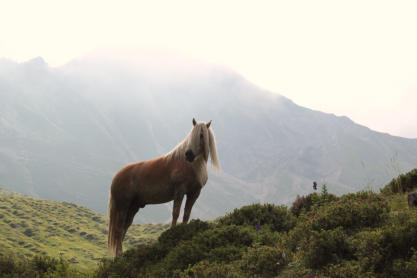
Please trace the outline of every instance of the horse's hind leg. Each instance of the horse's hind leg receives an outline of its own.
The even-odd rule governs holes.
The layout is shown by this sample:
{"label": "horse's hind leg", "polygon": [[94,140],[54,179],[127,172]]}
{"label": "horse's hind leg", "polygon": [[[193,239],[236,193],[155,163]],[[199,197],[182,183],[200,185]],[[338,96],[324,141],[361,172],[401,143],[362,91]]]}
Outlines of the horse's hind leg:
{"label": "horse's hind leg", "polygon": [[124,240],[126,233],[128,229],[131,225],[133,221],[134,217],[138,211],[140,207],[141,206],[135,203],[132,203],[127,212],[124,224],[124,230],[122,238],[122,242]]}
{"label": "horse's hind leg", "polygon": [[117,216],[115,220],[117,224],[114,228],[115,229],[114,233],[115,233],[115,249],[116,256],[118,256],[122,255],[123,251],[122,245],[127,231],[130,226],[132,223],[135,215],[139,209],[139,205],[136,205],[136,203],[131,203],[133,204],[128,207],[126,209],[126,207],[121,210],[117,212]]}

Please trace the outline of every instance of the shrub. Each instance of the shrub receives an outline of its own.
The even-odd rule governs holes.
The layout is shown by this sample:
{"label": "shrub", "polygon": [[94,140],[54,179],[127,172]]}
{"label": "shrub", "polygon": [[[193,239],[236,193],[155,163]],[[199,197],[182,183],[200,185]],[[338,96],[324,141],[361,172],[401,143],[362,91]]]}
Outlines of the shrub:
{"label": "shrub", "polygon": [[396,178],[392,179],[390,183],[386,185],[382,190],[381,188],[381,192],[385,194],[394,193],[401,193],[408,192],[414,190],[417,186],[417,168],[416,168],[405,174],[401,174]]}
{"label": "shrub", "polygon": [[140,245],[133,249],[126,251],[123,256],[117,257],[113,260],[103,260],[96,272],[96,277],[138,277],[172,277],[175,273],[179,273],[203,260],[214,262],[220,262],[225,263],[235,260],[240,259],[247,246],[252,244],[255,233],[246,227],[239,227],[234,225],[226,226],[219,226],[211,225],[205,222],[197,220],[193,221],[189,224],[179,225],[165,232],[160,236],[159,241],[151,245]]}
{"label": "shrub", "polygon": [[417,277],[417,253],[414,248],[412,251],[413,254],[409,260],[400,259],[394,260],[393,267],[393,269],[391,273],[391,277],[405,278],[412,277]]}
{"label": "shrub", "polygon": [[326,277],[330,277],[345,278],[357,277],[368,278],[375,277],[372,273],[368,272],[369,273],[361,273],[361,267],[358,261],[353,260],[351,261],[344,261],[338,264],[331,264],[326,267],[324,271]]}
{"label": "shrub", "polygon": [[187,224],[180,224],[170,228],[162,233],[158,239],[158,242],[165,248],[170,248],[174,247],[183,240],[189,240],[199,233],[209,229],[210,225],[206,222],[199,220],[192,220]]}
{"label": "shrub", "polygon": [[387,217],[388,216],[389,208],[387,202],[382,197],[375,193],[371,192],[360,192],[345,195],[338,200],[322,207],[313,214],[312,223],[312,229],[316,230],[327,229],[333,229],[340,226],[346,229],[354,229],[366,227],[373,227],[380,226]]}
{"label": "shrub", "polygon": [[8,274],[12,274],[18,272],[16,271],[17,266],[16,266],[14,258],[11,256],[0,256],[0,276],[3,277],[7,275]]}
{"label": "shrub", "polygon": [[256,233],[255,244],[261,245],[274,246],[281,242],[281,241],[285,239],[285,234],[284,234],[277,232],[272,232],[266,229],[262,229]]}
{"label": "shrub", "polygon": [[240,258],[245,250],[247,246],[251,245],[253,241],[253,234],[251,234],[247,228],[230,225],[232,226],[215,227],[217,228],[205,231],[197,235],[190,241],[184,241],[170,251],[164,260],[165,267],[171,272],[175,270],[185,270],[189,265],[193,265],[202,260],[206,260],[212,262],[220,261],[226,263]]}
{"label": "shrub", "polygon": [[318,207],[326,205],[338,199],[336,195],[328,193],[326,185],[323,185],[321,194],[313,193],[310,194],[305,196],[301,196],[297,195],[296,199],[293,203],[290,209],[292,213],[298,217],[301,213],[304,213],[309,212],[314,208],[318,208]]}
{"label": "shrub", "polygon": [[355,255],[361,262],[363,269],[367,271],[372,271],[378,273],[386,273],[392,270],[394,260],[400,259],[407,261],[415,256],[415,251],[417,248],[417,219],[407,212],[402,215],[398,215],[391,224],[386,226],[379,230],[361,233],[358,238],[357,248]]}
{"label": "shrub", "polygon": [[344,259],[348,259],[352,257],[353,251],[351,244],[347,241],[347,236],[340,227],[339,228],[332,230],[311,231],[310,237],[305,239],[304,240],[301,245],[301,252],[303,256],[303,262],[307,267],[315,269],[320,268],[330,263],[339,263]]}
{"label": "shrub", "polygon": [[127,250],[122,256],[117,257],[113,260],[109,259],[103,259],[95,273],[95,277],[101,277],[105,278],[112,277],[137,277],[138,273],[143,273],[143,270],[161,260],[165,256],[166,252],[158,243],[150,245],[139,245],[135,248]]}
{"label": "shrub", "polygon": [[183,272],[179,274],[180,278],[227,278],[236,278],[247,277],[246,273],[242,272],[239,267],[237,263],[232,264],[218,263],[214,263],[207,261],[202,261],[190,267]]}
{"label": "shrub", "polygon": [[281,269],[283,269],[287,264],[289,259],[286,256],[284,251],[275,247],[265,246],[256,246],[248,249],[248,251],[243,255],[242,260],[242,268],[243,272],[249,276],[259,275],[259,277],[274,277],[278,275]]}
{"label": "shrub", "polygon": [[41,273],[52,272],[56,270],[58,265],[60,261],[56,259],[51,257],[47,257],[35,256],[32,260],[31,262],[32,268],[36,271]]}
{"label": "shrub", "polygon": [[228,226],[220,226],[213,229],[208,230],[197,235],[192,241],[197,244],[199,248],[207,249],[211,249],[224,246],[231,244],[235,246],[249,246],[253,241],[254,237],[254,233],[250,231],[250,229],[233,225]]}
{"label": "shrub", "polygon": [[271,228],[272,231],[282,232],[283,231],[288,231],[295,226],[295,218],[287,208],[286,206],[278,206],[271,204],[267,204],[263,205],[259,204],[252,204],[254,205],[245,206],[239,209],[236,209],[231,213],[224,217],[219,220],[219,223],[225,225],[247,225],[254,226],[258,224],[261,226],[265,225]]}
{"label": "shrub", "polygon": [[0,256],[0,277],[4,278],[13,277],[44,277],[51,278],[58,277],[62,278],[77,277],[87,277],[89,274],[84,274],[74,270],[70,269],[68,263],[62,259],[57,259],[46,256],[36,256],[30,260],[17,258],[12,256]]}
{"label": "shrub", "polygon": [[293,203],[290,209],[290,210],[294,215],[298,217],[301,213],[309,211],[313,204],[313,196],[315,195],[319,195],[316,193],[312,193],[305,196],[301,196],[297,195],[296,199]]}
{"label": "shrub", "polygon": [[26,230],[25,228],[24,234],[29,237],[32,237],[34,235],[34,231],[32,229],[28,228]]}

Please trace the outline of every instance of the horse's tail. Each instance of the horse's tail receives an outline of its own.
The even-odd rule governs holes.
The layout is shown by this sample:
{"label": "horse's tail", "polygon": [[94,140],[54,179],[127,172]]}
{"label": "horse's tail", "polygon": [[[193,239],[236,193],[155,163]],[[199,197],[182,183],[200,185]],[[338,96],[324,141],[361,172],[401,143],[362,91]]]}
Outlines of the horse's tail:
{"label": "horse's tail", "polygon": [[119,245],[120,247],[122,243],[122,238],[121,231],[120,227],[116,227],[120,222],[120,218],[119,220],[120,215],[117,210],[115,206],[115,202],[110,192],[109,196],[108,211],[109,220],[108,239],[108,255],[112,258],[113,258],[117,255],[118,249],[117,251]]}

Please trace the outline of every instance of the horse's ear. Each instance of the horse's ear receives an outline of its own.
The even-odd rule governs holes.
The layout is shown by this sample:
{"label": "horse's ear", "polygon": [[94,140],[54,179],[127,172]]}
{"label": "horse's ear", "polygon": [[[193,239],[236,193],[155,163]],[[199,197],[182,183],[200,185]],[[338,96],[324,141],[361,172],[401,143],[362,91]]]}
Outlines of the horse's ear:
{"label": "horse's ear", "polygon": [[197,123],[194,117],[192,121],[194,127]]}
{"label": "horse's ear", "polygon": [[211,120],[206,124],[207,128],[209,128],[210,127],[212,120]]}

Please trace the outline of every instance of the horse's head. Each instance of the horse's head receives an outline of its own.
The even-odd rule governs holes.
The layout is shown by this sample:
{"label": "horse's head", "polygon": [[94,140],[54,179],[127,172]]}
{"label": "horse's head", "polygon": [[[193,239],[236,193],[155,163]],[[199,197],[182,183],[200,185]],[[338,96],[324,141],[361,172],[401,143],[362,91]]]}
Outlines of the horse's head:
{"label": "horse's head", "polygon": [[185,155],[187,161],[192,162],[197,158],[202,156],[207,162],[209,154],[209,132],[208,130],[211,124],[211,121],[207,123],[201,122],[197,122],[193,117],[193,128],[189,136],[189,139]]}
{"label": "horse's head", "polygon": [[188,144],[186,149],[185,156],[186,160],[190,163],[197,159],[201,157],[207,162],[209,155],[211,156],[211,160],[212,164],[219,171],[220,167],[217,156],[216,145],[214,135],[211,129],[210,130],[211,120],[207,123],[203,122],[198,122],[193,118],[192,122],[193,124],[193,128],[189,136],[188,140]]}

